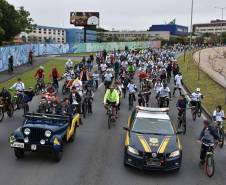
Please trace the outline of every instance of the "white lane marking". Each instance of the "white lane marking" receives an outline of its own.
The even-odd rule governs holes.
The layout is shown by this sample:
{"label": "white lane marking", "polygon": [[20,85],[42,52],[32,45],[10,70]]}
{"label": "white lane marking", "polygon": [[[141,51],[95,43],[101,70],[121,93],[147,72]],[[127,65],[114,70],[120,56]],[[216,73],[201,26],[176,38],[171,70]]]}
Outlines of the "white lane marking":
{"label": "white lane marking", "polygon": [[[188,94],[188,93],[184,88],[182,85],[182,90],[187,96]],[[202,112],[201,117],[206,120],[207,118]],[[188,95],[187,97],[190,102],[191,100],[191,99]]]}
{"label": "white lane marking", "polygon": [[102,83],[97,87],[99,88],[104,84]]}

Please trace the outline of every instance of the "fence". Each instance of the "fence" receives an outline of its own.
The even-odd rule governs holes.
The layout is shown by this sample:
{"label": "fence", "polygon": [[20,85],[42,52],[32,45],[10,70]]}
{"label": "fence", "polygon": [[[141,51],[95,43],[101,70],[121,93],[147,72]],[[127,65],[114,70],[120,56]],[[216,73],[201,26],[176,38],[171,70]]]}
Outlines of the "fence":
{"label": "fence", "polygon": [[59,55],[61,54],[74,53],[93,52],[105,50],[109,51],[114,49],[116,50],[120,49],[121,50],[125,48],[126,45],[130,49],[143,48],[156,47],[160,47],[160,42],[158,41],[151,41],[149,42],[122,42],[100,43],[90,43],[68,44],[31,44],[15,46],[1,47],[0,48],[0,71],[4,71],[8,69],[8,60],[11,55],[13,56],[14,62],[14,66],[19,66],[28,62],[28,54],[31,49],[33,52],[33,56],[53,55],[55,54]]}

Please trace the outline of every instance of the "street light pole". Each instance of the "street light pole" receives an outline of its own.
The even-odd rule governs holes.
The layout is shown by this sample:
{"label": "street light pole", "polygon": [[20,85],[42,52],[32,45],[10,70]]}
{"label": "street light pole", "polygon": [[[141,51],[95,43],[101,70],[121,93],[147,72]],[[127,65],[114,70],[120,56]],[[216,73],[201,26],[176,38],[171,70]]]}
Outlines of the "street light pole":
{"label": "street light pole", "polygon": [[224,13],[224,9],[226,9],[226,7],[213,7],[216,9],[220,9],[221,11],[221,31],[220,40],[220,44],[222,44],[222,40],[223,26]]}
{"label": "street light pole", "polygon": [[192,41],[193,27],[193,10],[194,4],[194,0],[192,0],[191,4],[192,2],[191,7],[191,19],[190,32],[190,46],[189,44],[190,51],[192,46]]}

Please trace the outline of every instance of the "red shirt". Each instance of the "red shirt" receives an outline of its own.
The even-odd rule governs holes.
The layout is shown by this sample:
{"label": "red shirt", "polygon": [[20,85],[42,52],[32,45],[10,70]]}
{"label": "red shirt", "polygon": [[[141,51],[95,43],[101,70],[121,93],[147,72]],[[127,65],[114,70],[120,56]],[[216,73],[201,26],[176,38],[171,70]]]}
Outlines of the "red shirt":
{"label": "red shirt", "polygon": [[40,69],[38,69],[35,75],[35,77],[42,78],[44,78],[44,70]]}
{"label": "red shirt", "polygon": [[59,73],[57,69],[55,68],[53,68],[52,71],[52,77],[57,78],[59,78]]}

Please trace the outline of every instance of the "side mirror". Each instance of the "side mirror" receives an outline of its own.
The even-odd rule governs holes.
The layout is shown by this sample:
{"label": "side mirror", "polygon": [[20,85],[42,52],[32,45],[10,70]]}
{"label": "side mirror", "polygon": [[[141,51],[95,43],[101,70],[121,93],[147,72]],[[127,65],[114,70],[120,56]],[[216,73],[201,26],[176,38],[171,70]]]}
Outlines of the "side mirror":
{"label": "side mirror", "polygon": [[129,131],[131,130],[127,127],[123,127],[123,130],[128,131]]}
{"label": "side mirror", "polygon": [[178,130],[177,129],[176,134],[182,134],[184,132],[182,130]]}

